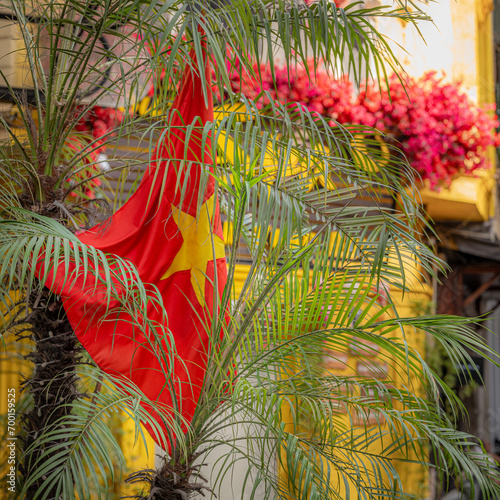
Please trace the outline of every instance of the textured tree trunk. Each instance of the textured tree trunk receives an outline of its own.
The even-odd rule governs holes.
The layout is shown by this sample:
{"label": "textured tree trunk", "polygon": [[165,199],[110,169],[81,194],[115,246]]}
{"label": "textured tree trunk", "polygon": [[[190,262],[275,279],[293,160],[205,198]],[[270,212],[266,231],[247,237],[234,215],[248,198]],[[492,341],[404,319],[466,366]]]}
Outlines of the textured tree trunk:
{"label": "textured tree trunk", "polygon": [[[52,447],[66,440],[57,438],[45,444],[38,443],[40,436],[45,432],[65,428],[60,420],[71,413],[71,404],[78,398],[83,396],[77,389],[78,376],[75,371],[76,365],[81,362],[81,348],[66,316],[61,301],[46,289],[39,294],[32,294],[29,300],[30,312],[25,321],[30,325],[30,329],[19,334],[21,338],[29,335],[34,342],[36,348],[25,357],[34,364],[33,374],[22,382],[22,390],[32,395],[33,407],[21,417],[23,432],[23,458],[18,466],[25,482],[30,479],[34,471],[40,468],[40,457]],[[38,492],[43,479],[41,478],[29,488],[27,498],[31,498]],[[50,492],[49,498],[55,498],[55,492]],[[43,458],[46,463],[50,455]],[[49,471],[45,476],[51,475]]]}
{"label": "textured tree trunk", "polygon": [[199,453],[189,457],[185,464],[176,458],[174,450],[173,457],[165,456],[163,465],[157,470],[144,469],[134,473],[126,479],[126,483],[132,484],[139,483],[146,483],[147,487],[147,492],[143,494],[139,494],[132,497],[137,500],[187,500],[197,495],[205,496],[205,492],[212,492],[206,485],[207,479],[201,475],[199,471],[205,464],[193,465]]}

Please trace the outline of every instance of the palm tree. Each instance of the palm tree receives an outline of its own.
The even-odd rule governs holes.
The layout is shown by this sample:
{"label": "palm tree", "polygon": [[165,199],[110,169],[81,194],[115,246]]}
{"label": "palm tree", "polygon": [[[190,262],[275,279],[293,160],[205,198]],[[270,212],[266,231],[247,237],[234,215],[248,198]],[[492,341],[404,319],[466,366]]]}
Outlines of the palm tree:
{"label": "palm tree", "polygon": [[[0,116],[6,136],[1,149],[0,277],[7,347],[13,335],[28,345],[32,372],[24,383],[27,405],[22,416],[18,492],[29,498],[110,498],[117,463],[124,463],[124,453],[109,425],[110,412],[118,410],[151,427],[169,453],[159,471],[141,471],[128,478],[130,483],[144,482],[149,492],[137,494],[137,498],[184,499],[199,493],[216,493],[234,463],[244,460],[248,467],[242,490],[251,497],[258,492],[262,498],[349,498],[352,491],[365,498],[405,497],[397,463],[409,459],[426,464],[430,445],[442,473],[467,473],[488,494],[498,490],[486,455],[470,452],[470,436],[458,433],[436,403],[442,391],[461,412],[459,403],[406,338],[410,329],[431,333],[455,359],[467,359],[467,349],[482,353],[485,347],[462,318],[437,316],[406,318],[388,314],[396,304],[377,305],[383,289],[408,290],[404,269],[417,258],[424,272],[431,276],[442,264],[422,242],[425,219],[413,193],[408,194],[402,181],[411,185],[412,171],[395,150],[389,161],[370,146],[370,131],[330,125],[309,111],[273,103],[260,107],[230,90],[227,57],[242,71],[256,73],[253,61],[268,59],[273,69],[274,47],[281,46],[288,64],[323,61],[333,72],[344,60],[357,81],[400,69],[385,39],[373,26],[377,16],[392,16],[409,22],[426,21],[418,6],[337,9],[334,3],[323,1],[309,5],[279,1],[204,2],[196,0],[50,0],[37,2],[32,10],[23,1],[3,1],[19,32],[33,92],[19,91],[5,82],[17,113],[14,121]],[[168,123],[168,104],[184,67],[196,72],[205,47],[213,60],[214,84],[232,107],[221,120],[205,123],[204,134],[217,140],[219,161],[213,173],[200,161],[206,181],[215,180],[222,213],[232,228],[227,249],[228,283],[215,309],[228,313],[216,315],[207,329],[210,340],[206,374],[196,410],[189,423],[176,408],[161,409],[134,384],[101,372],[82,349],[67,320],[61,299],[47,288],[52,263],[63,263],[64,279],[71,279],[71,266],[80,261],[84,278],[100,280],[113,307],[148,321],[148,303],[164,312],[164,302],[139,277],[134,265],[120,257],[97,252],[79,240],[74,232],[106,217],[105,202],[88,197],[88,181],[103,176],[97,151],[129,137],[155,140]],[[142,97],[146,84],[163,70],[172,80],[157,96],[157,107],[148,120],[126,111],[122,122],[97,140],[79,131],[77,124],[97,104],[108,98],[128,111]],[[365,374],[328,370],[325,351],[340,362],[356,345]],[[153,157],[109,163],[124,176],[135,168],[147,169]],[[249,269],[241,291],[231,292],[243,247]],[[230,447],[219,459],[210,483],[202,463],[222,446]],[[372,372],[389,363],[405,382],[395,385],[392,375]],[[382,201],[387,192],[397,200],[397,210]],[[429,392],[425,396],[413,387],[417,378]],[[198,124],[186,124],[187,134],[200,129]],[[373,442],[384,443],[379,452],[370,452]],[[366,60],[361,71],[354,63],[357,57]],[[378,366],[366,361],[377,351]],[[163,346],[161,358],[176,355]],[[46,265],[45,272],[36,271],[41,259]],[[163,426],[149,411],[163,415]],[[359,194],[371,203],[359,203]]]}

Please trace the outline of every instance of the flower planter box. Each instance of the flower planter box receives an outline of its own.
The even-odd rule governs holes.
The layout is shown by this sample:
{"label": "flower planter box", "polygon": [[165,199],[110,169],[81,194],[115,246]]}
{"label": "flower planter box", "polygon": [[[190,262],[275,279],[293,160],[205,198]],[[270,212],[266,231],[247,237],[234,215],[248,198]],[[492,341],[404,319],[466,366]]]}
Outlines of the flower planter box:
{"label": "flower planter box", "polygon": [[438,191],[430,189],[425,183],[417,185],[424,207],[431,218],[435,221],[462,221],[479,222],[487,220],[491,217],[493,206],[493,196],[494,180],[492,171],[483,171],[476,175],[463,175],[453,180],[449,188],[443,188]]}

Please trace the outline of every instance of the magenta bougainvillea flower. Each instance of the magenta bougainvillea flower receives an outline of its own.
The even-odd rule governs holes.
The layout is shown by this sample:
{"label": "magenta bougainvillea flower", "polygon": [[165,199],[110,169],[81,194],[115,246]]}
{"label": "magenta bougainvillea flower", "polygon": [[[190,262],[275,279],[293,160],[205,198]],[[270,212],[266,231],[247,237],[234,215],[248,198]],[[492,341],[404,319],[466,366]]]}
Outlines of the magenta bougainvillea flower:
{"label": "magenta bougainvillea flower", "polygon": [[403,83],[394,74],[389,81],[389,88],[371,84],[357,96],[357,111],[354,122],[377,128],[386,134],[389,140],[397,144],[423,179],[428,179],[431,187],[449,184],[456,174],[471,173],[480,168],[490,167],[487,160],[486,151],[489,146],[500,146],[500,137],[495,130],[498,126],[498,120],[493,111],[495,105],[480,107],[473,103],[463,91],[460,84],[446,82],[444,75],[440,75],[436,72],[428,72],[419,78],[408,77]]}
{"label": "magenta bougainvillea flower", "polygon": [[[311,113],[322,115],[332,127],[341,124],[361,125],[375,128],[383,132],[385,140],[401,149],[417,173],[434,188],[449,185],[457,174],[472,173],[478,169],[490,167],[485,153],[489,146],[500,146],[500,137],[496,130],[498,122],[492,106],[480,107],[473,103],[462,89],[461,84],[447,82],[444,75],[429,71],[419,78],[407,77],[402,82],[396,74],[390,77],[386,86],[369,82],[357,93],[347,77],[335,78],[322,67],[314,67],[312,61],[305,65],[292,68],[276,67],[273,79],[269,64],[253,65],[252,76],[228,52],[228,66],[232,90],[245,96],[261,108],[275,101],[292,106],[307,108]],[[88,132],[95,140],[103,136],[122,118],[118,111],[108,108],[94,107],[75,127],[76,131]],[[214,87],[214,91],[219,100],[223,100],[218,88]],[[158,85],[166,79],[163,72]],[[100,148],[95,151],[95,157],[100,153]]]}
{"label": "magenta bougainvillea flower", "polygon": [[[448,83],[443,75],[429,71],[419,78],[407,77],[402,83],[396,75],[390,77],[387,86],[370,83],[363,85],[358,95],[346,77],[335,79],[323,69],[316,69],[310,63],[307,68],[276,68],[274,84],[269,65],[253,66],[257,77],[242,73],[236,65],[231,76],[232,91],[241,93],[261,107],[273,100],[286,104],[295,102],[327,118],[332,126],[338,124],[357,124],[376,128],[384,133],[387,140],[402,150],[415,170],[434,188],[450,184],[456,174],[471,173],[480,168],[490,167],[485,153],[488,146],[500,146],[500,139],[495,130],[498,125],[497,117],[492,111],[493,107],[480,107],[473,103],[463,91],[460,83]],[[264,97],[261,91],[268,91]]]}
{"label": "magenta bougainvillea flower", "polygon": [[[94,142],[92,151],[84,161],[88,167],[79,171],[70,181],[81,182],[86,179],[89,179],[82,187],[81,193],[90,199],[95,198],[95,188],[101,185],[101,181],[98,177],[94,177],[99,171],[96,161],[101,153],[103,153],[105,149],[103,137],[111,132],[123,120],[123,113],[113,108],[97,106],[94,106],[78,121],[74,128],[75,132],[84,133],[81,135],[71,135],[68,141],[68,147],[76,152],[78,152],[88,146],[88,141]],[[78,193],[71,193],[76,196]]]}
{"label": "magenta bougainvillea flower", "polygon": [[[330,118],[330,124],[334,126],[335,122],[346,123],[352,122],[352,111],[354,103],[354,89],[352,83],[345,77],[338,79],[333,78],[323,70],[315,69],[311,61],[307,68],[301,67],[295,69],[275,68],[275,82],[273,80],[269,65],[253,65],[254,75],[250,75],[239,67],[239,62],[235,63],[230,74],[231,85],[234,92],[241,93],[250,100],[254,101],[258,107],[262,108],[273,100],[285,104],[296,103],[304,106],[311,111]],[[215,88],[218,98],[220,96]]]}

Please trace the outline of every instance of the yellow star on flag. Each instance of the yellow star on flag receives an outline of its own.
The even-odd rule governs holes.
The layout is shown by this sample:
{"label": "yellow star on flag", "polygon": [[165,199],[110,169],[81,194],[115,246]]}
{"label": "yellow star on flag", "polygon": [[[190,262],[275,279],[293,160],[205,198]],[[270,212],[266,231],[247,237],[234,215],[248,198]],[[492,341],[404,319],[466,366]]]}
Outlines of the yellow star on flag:
{"label": "yellow star on flag", "polygon": [[205,302],[205,293],[206,271],[208,262],[225,257],[224,243],[222,239],[211,231],[212,223],[210,217],[215,214],[215,193],[201,206],[199,217],[195,218],[172,205],[172,215],[183,238],[183,243],[170,266],[161,279],[167,279],[178,271],[191,270],[191,283],[199,303],[203,306]]}

